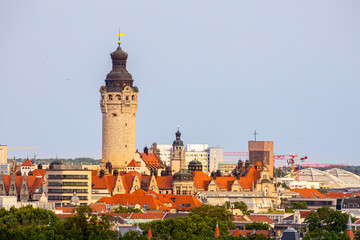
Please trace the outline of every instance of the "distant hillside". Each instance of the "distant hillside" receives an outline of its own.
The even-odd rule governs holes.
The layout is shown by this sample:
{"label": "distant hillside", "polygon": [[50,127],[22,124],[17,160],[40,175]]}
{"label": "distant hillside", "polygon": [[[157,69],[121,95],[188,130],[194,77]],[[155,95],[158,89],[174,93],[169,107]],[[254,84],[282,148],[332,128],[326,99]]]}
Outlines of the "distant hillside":
{"label": "distant hillside", "polygon": [[[101,159],[95,159],[87,157],[79,157],[81,158],[59,159],[54,158],[44,159],[29,159],[35,164],[42,164],[47,165],[56,160],[62,160],[64,164],[73,164],[92,165],[98,165],[101,163]],[[17,163],[22,163],[27,159],[18,158],[20,159],[16,159]],[[8,159],[8,163],[10,163],[14,160],[12,159]]]}

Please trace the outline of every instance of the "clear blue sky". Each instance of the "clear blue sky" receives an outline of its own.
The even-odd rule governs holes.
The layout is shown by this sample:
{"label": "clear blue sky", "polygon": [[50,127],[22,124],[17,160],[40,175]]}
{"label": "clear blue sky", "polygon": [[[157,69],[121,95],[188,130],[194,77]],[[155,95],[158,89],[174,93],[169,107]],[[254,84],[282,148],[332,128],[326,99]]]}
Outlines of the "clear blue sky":
{"label": "clear blue sky", "polygon": [[121,47],[129,53],[128,68],[140,90],[136,132],[136,144],[139,150],[155,141],[159,143],[168,144],[174,140],[177,123],[181,125],[184,143],[205,143],[223,146],[225,151],[247,151],[247,141],[253,138],[253,130],[258,130],[258,140],[274,140],[275,153],[307,155],[310,163],[323,163],[327,162],[359,164],[360,107],[360,1],[237,1],[76,1],[0,1],[0,29],[1,33],[0,56],[0,144],[11,146],[41,146],[39,150],[9,151],[9,157],[26,157],[36,151],[39,158],[58,156],[62,158],[86,156],[101,158],[101,114],[99,104],[99,89],[111,67],[110,52],[116,49],[116,33],[119,25],[126,34]]}

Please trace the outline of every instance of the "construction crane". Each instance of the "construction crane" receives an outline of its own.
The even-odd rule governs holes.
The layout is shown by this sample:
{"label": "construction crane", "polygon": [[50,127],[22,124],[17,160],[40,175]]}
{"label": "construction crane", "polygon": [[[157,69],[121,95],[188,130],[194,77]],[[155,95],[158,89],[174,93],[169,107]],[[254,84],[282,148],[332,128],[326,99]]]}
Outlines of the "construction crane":
{"label": "construction crane", "polygon": [[[277,160],[287,160],[292,158],[296,158],[298,156],[296,155],[284,155],[276,154],[272,157],[274,157],[274,161]],[[226,156],[249,156],[249,153],[247,152],[224,152],[223,155]]]}

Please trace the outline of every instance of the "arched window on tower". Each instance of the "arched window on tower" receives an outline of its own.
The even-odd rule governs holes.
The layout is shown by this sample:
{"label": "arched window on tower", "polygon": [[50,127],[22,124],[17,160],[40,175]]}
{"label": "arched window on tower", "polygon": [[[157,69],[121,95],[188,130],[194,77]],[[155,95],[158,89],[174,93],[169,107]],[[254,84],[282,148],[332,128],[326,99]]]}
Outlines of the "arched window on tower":
{"label": "arched window on tower", "polygon": [[117,95],[115,96],[117,100],[121,100],[121,96],[119,95]]}
{"label": "arched window on tower", "polygon": [[126,100],[129,100],[129,96],[126,96]]}
{"label": "arched window on tower", "polygon": [[113,100],[113,95],[109,94],[111,95],[108,95],[109,100]]}
{"label": "arched window on tower", "polygon": [[135,100],[135,95],[132,95],[132,100]]}

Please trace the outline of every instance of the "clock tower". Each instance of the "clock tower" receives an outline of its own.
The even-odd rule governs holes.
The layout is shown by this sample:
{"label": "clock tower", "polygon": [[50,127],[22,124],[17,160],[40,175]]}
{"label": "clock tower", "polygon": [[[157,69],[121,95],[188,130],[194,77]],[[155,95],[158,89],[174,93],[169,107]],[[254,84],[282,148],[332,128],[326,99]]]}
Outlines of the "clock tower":
{"label": "clock tower", "polygon": [[126,62],[129,55],[120,48],[120,40],[118,47],[111,55],[112,63],[112,69],[107,75],[105,81],[105,85],[100,88],[101,99],[100,104],[102,115],[102,159],[106,162],[110,162],[112,166],[112,169],[125,170],[130,161],[134,159],[135,151],[135,122],[138,103],[137,95],[138,93],[138,88],[134,86],[132,76],[126,69]]}

